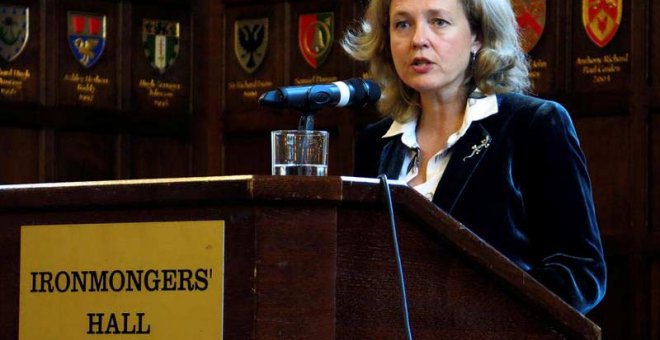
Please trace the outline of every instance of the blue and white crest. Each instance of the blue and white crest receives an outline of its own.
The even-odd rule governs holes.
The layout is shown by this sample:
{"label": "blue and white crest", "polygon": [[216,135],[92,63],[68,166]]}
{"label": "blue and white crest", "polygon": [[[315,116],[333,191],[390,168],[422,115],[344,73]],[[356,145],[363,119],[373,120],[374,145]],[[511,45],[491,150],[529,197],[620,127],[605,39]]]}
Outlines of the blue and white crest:
{"label": "blue and white crest", "polygon": [[9,63],[20,55],[26,45],[29,35],[29,11],[28,7],[22,6],[16,6],[0,5],[0,56]]}

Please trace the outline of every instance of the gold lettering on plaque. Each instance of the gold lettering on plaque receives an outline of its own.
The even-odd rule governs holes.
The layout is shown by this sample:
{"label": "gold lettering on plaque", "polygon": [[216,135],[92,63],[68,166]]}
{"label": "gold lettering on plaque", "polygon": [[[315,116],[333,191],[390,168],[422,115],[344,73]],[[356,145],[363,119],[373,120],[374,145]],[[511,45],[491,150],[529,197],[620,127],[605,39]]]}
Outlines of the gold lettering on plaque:
{"label": "gold lettering on plaque", "polygon": [[575,60],[576,65],[580,67],[579,72],[583,75],[591,77],[591,82],[594,84],[611,83],[613,80],[613,76],[622,73],[623,69],[622,64],[629,64],[629,53],[622,54],[624,55],[614,54],[594,57],[590,56],[579,57]]}
{"label": "gold lettering on plaque", "polygon": [[142,79],[139,82],[138,87],[145,90],[147,94],[152,100],[154,107],[161,108],[166,108],[171,105],[170,100],[180,93],[184,87],[179,83],[162,82],[152,79],[148,80]]}
{"label": "gold lettering on plaque", "polygon": [[19,97],[20,94],[22,94],[24,82],[31,78],[31,74],[29,70],[23,70],[23,71],[11,68],[9,69],[4,69],[0,68],[0,96],[7,98]]}
{"label": "gold lettering on plaque", "polygon": [[327,83],[334,82],[338,80],[338,76],[323,76],[315,75],[311,78],[295,78],[294,80],[294,84],[297,85],[309,85],[323,83]]}
{"label": "gold lettering on plaque", "polygon": [[534,81],[541,79],[543,72],[545,72],[548,68],[548,63],[546,60],[540,59],[531,59],[530,61],[530,65],[529,78]]}
{"label": "gold lettering on plaque", "polygon": [[273,82],[269,80],[240,80],[238,81],[232,81],[228,83],[228,90],[233,91],[240,91],[243,98],[246,99],[254,99],[258,97],[260,92],[262,92],[273,87]]}
{"label": "gold lettering on plaque", "polygon": [[110,84],[109,78],[105,78],[98,75],[81,75],[77,73],[72,73],[68,74],[65,74],[63,80],[64,82],[73,84],[78,95],[77,99],[79,102],[89,104],[94,103],[95,99],[95,94],[100,87],[106,87]]}

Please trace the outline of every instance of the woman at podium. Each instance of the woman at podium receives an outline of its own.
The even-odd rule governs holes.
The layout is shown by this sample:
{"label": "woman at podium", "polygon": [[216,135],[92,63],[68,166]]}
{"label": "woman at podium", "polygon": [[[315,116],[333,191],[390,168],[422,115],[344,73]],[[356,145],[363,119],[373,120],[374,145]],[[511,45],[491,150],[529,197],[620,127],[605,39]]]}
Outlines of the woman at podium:
{"label": "woman at podium", "polygon": [[360,27],[347,33],[342,43],[345,50],[355,59],[369,62],[371,75],[382,87],[383,94],[378,104],[379,111],[387,118],[365,128],[356,146],[355,176],[372,177],[382,174],[404,181],[477,234],[579,311],[587,313],[603,298],[606,285],[606,268],[585,159],[569,114],[560,104],[526,95],[530,86],[526,58],[518,39],[516,19],[508,0],[371,0]]}

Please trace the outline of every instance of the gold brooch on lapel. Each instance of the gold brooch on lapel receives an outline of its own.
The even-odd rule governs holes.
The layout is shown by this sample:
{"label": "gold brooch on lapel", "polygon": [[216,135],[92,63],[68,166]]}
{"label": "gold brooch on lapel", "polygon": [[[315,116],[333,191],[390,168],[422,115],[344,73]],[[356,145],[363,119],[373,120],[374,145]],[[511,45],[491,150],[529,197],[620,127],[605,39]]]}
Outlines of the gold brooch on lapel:
{"label": "gold brooch on lapel", "polygon": [[491,139],[490,136],[486,136],[480,143],[481,144],[477,145],[476,144],[471,147],[472,151],[473,152],[469,155],[463,158],[463,162],[464,162],[468,159],[473,157],[473,156],[477,155],[482,151],[490,146]]}

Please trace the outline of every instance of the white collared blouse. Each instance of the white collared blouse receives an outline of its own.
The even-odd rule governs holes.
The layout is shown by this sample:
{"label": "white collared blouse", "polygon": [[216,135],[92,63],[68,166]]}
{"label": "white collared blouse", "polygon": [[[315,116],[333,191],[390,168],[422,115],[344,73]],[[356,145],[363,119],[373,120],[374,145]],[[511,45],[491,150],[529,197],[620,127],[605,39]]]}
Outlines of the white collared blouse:
{"label": "white collared blouse", "polygon": [[[426,170],[426,182],[420,184],[413,187],[416,190],[430,200],[432,200],[436,189],[451,157],[452,151],[452,147],[465,133],[471,125],[472,122],[484,119],[498,112],[497,95],[489,95],[478,98],[469,98],[467,102],[463,121],[461,126],[458,131],[449,136],[446,147],[429,159]],[[387,132],[381,137],[384,138],[392,137],[400,134],[402,143],[409,148],[404,160],[398,179],[408,183],[418,175],[420,166],[418,161],[419,147],[416,135],[417,120],[417,118],[403,124],[394,121]]]}

